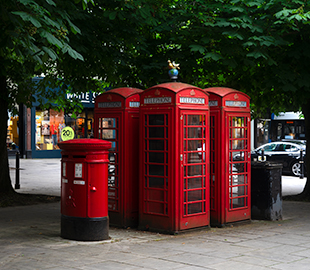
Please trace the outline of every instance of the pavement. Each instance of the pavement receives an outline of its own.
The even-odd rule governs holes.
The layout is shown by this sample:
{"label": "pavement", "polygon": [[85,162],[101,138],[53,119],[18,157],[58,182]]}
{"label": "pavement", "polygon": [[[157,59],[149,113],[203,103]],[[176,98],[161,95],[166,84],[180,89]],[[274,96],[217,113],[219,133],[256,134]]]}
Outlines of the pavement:
{"label": "pavement", "polygon": [[[121,229],[110,227],[109,232],[110,239],[102,241],[87,242],[67,240],[60,237],[60,203],[54,203],[15,207],[0,208],[0,269],[26,269],[123,269],[166,269],[199,270],[203,269],[234,270],[291,269],[310,269],[310,203],[283,201],[283,220],[275,221],[253,220],[248,224],[229,226],[222,228],[206,228],[175,235],[168,235],[131,229]],[[21,187],[17,192],[60,196],[60,159],[26,159],[21,161],[20,180]],[[303,186],[306,179],[288,178],[285,175],[282,179],[282,189],[284,193],[285,182],[299,182],[298,186]],[[14,160],[10,160],[11,174],[13,187],[15,183]],[[292,191],[301,192],[303,187]]]}

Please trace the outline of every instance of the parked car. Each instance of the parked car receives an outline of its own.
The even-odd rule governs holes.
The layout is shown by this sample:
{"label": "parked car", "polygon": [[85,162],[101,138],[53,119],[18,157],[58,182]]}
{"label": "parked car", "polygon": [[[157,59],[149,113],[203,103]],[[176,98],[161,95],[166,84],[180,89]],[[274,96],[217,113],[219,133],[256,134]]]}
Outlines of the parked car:
{"label": "parked car", "polygon": [[[265,144],[259,147],[251,152],[251,161],[259,160],[259,157],[262,156],[262,150],[264,150],[264,156],[266,156],[266,160],[280,163],[284,164],[283,165],[282,173],[288,173],[294,176],[300,176],[300,170],[301,166],[299,162],[300,158],[300,150],[303,150],[303,158],[305,162],[306,146],[304,143],[294,143],[290,141],[279,141],[277,142],[273,142]],[[305,165],[304,167],[304,174],[306,171]]]}

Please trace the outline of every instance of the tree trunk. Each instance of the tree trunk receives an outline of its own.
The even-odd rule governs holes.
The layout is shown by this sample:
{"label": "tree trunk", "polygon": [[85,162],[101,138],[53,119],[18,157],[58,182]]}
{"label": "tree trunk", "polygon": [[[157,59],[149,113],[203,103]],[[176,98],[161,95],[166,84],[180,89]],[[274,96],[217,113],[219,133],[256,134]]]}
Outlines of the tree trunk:
{"label": "tree trunk", "polygon": [[11,182],[9,171],[8,155],[6,142],[7,134],[8,111],[8,92],[6,78],[5,76],[0,76],[0,132],[0,194],[8,194],[14,192]]}
{"label": "tree trunk", "polygon": [[[306,103],[302,107],[302,111],[304,115],[305,121],[305,125],[306,131],[305,129],[307,143],[306,148],[307,149],[306,151],[305,166],[306,164],[307,178],[310,174],[310,155],[309,151],[310,147],[310,99],[308,99]],[[306,184],[302,193],[298,195],[290,197],[293,199],[296,200],[310,201],[310,181],[306,181]]]}

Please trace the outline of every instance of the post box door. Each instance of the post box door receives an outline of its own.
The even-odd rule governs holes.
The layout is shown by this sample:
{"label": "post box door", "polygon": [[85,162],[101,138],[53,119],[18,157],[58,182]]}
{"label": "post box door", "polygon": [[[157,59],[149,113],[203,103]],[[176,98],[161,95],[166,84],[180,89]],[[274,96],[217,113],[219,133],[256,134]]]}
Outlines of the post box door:
{"label": "post box door", "polygon": [[227,113],[226,118],[226,136],[228,144],[227,155],[228,160],[226,164],[226,185],[227,195],[226,200],[227,222],[232,222],[245,219],[246,217],[250,218],[250,118],[248,113],[231,114]]}
{"label": "post box door", "polygon": [[182,190],[181,195],[182,204],[181,211],[181,222],[180,229],[186,229],[209,224],[209,168],[209,127],[208,112],[195,113],[183,112],[181,114],[181,132],[182,136],[180,153],[181,169],[180,177]]}
{"label": "post box door", "polygon": [[108,210],[118,212],[120,211],[121,197],[120,191],[121,191],[119,179],[120,179],[119,163],[120,163],[119,157],[121,139],[121,129],[122,125],[121,120],[122,119],[121,114],[113,114],[113,117],[103,114],[99,114],[96,120],[96,124],[98,125],[98,138],[106,140],[111,142],[112,146],[109,152],[109,157],[108,180]]}

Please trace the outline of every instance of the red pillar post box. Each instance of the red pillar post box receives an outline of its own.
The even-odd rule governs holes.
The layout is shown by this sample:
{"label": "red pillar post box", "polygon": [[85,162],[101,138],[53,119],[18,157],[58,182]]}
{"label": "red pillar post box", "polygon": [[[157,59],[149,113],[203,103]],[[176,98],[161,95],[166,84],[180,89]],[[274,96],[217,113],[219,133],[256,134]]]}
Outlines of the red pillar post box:
{"label": "red pillar post box", "polygon": [[112,148],[110,142],[97,139],[77,139],[60,142],[58,146],[62,149],[61,170],[61,237],[72,240],[91,241],[105,240],[109,238],[108,199],[108,161],[108,149]]}
{"label": "red pillar post box", "polygon": [[209,117],[208,94],[200,88],[183,83],[173,82],[154,86],[144,91],[140,96],[141,105],[140,110],[140,195],[139,228],[172,233],[198,227],[209,226]]}
{"label": "red pillar post box", "polygon": [[210,176],[211,202],[210,206],[211,216],[211,226],[222,226],[228,223],[249,220],[251,217],[251,177],[250,175],[251,171],[250,167],[251,163],[250,138],[250,98],[245,94],[234,89],[219,87],[204,89],[209,93],[210,121]]}
{"label": "red pillar post box", "polygon": [[110,224],[123,227],[138,227],[138,201],[139,163],[139,154],[138,150],[139,146],[139,118],[140,94],[142,90],[134,88],[125,87],[110,90],[98,96],[95,101],[94,121],[95,119],[94,132],[96,138],[107,140],[111,142],[112,146],[109,156],[110,161],[109,170],[108,204]]}

